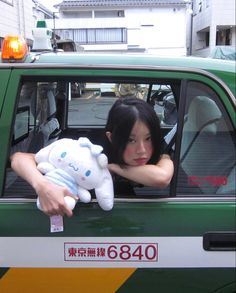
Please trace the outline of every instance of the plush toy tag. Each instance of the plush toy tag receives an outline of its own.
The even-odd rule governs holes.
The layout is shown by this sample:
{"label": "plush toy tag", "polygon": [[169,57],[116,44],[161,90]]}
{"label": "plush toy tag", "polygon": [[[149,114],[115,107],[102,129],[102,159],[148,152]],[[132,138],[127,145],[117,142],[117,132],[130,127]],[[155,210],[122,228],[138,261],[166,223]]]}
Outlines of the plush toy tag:
{"label": "plush toy tag", "polygon": [[51,233],[58,232],[63,232],[64,229],[63,224],[63,217],[60,215],[55,215],[50,217],[50,231]]}

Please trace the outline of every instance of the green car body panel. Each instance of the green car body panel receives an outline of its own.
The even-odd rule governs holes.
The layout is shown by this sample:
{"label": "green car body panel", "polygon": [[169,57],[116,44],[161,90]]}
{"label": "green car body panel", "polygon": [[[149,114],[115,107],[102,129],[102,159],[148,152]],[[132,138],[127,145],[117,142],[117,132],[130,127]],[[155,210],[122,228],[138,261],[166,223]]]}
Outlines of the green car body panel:
{"label": "green car body panel", "polygon": [[[235,194],[224,196],[185,196],[177,195],[164,197],[142,198],[125,197],[116,198],[113,210],[109,212],[102,211],[95,200],[88,204],[80,204],[75,208],[73,217],[64,219],[64,231],[60,233],[50,233],[49,218],[36,208],[35,199],[20,198],[17,194],[10,198],[4,197],[4,190],[8,160],[10,153],[11,144],[20,87],[24,80],[50,80],[68,78],[72,80],[76,78],[106,80],[125,78],[137,80],[178,80],[199,82],[207,86],[217,94],[235,131],[236,127],[235,112],[235,63],[227,61],[196,58],[159,58],[152,56],[138,55],[119,55],[72,53],[48,53],[38,54],[30,53],[23,63],[14,63],[0,62],[0,191],[0,244],[8,240],[12,249],[13,242],[24,239],[26,248],[16,247],[20,254],[30,247],[30,241],[42,241],[40,253],[43,259],[44,246],[47,241],[61,241],[65,247],[67,240],[76,243],[84,239],[110,243],[116,248],[122,243],[121,254],[126,257],[130,252],[127,247],[133,243],[138,247],[139,241],[143,246],[139,249],[147,249],[146,242],[150,241],[151,249],[157,241],[158,262],[164,263],[158,267],[145,265],[145,261],[130,268],[128,263],[124,266],[120,263],[107,264],[102,263],[85,267],[78,262],[65,262],[65,267],[49,263],[51,259],[45,246],[45,258],[38,267],[49,270],[60,269],[69,271],[72,267],[74,274],[79,277],[70,282],[61,280],[55,283],[42,279],[45,286],[40,288],[47,292],[54,286],[63,292],[72,292],[75,288],[90,292],[79,276],[84,269],[86,276],[92,276],[90,270],[117,269],[116,273],[127,270],[127,275],[122,278],[112,287],[106,287],[106,282],[109,283],[109,275],[102,281],[103,285],[96,284],[97,279],[91,280],[90,286],[94,286],[94,292],[176,292],[207,293],[211,292],[226,293],[232,293],[236,291],[235,267],[220,266],[212,264],[207,265],[208,255],[231,253],[235,251],[235,241],[222,247],[220,241],[214,243],[208,242],[214,246],[207,251],[202,246],[207,233],[229,234],[235,237],[236,225],[236,211]],[[6,263],[0,253],[0,290],[5,293],[11,292],[11,288],[28,292],[35,289],[33,281],[29,282],[28,287],[24,273],[26,269],[34,271],[37,267],[37,262],[32,261],[32,268],[28,264],[19,267],[17,263],[21,264],[22,258],[16,259],[16,266],[4,267],[1,263]],[[194,249],[188,246],[192,240],[200,244],[203,255],[194,257]],[[17,272],[17,267],[22,278],[16,279],[16,287],[11,287],[10,282]],[[165,243],[169,240],[174,250],[164,255]],[[181,266],[181,255],[188,255],[188,248],[193,262],[187,260]],[[172,258],[177,259],[177,263],[172,264]],[[168,257],[168,264],[162,259]],[[46,253],[48,258],[48,264],[46,265]],[[62,246],[62,253],[66,252]]]}

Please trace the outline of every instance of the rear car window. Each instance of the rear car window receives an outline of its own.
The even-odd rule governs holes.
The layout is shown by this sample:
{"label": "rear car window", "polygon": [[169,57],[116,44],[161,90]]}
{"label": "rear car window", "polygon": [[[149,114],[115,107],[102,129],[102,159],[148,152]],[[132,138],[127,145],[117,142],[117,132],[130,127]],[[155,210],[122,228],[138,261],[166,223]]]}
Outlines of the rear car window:
{"label": "rear car window", "polygon": [[184,126],[182,131],[182,135],[180,157],[180,161],[178,171],[178,177],[177,194],[182,195],[214,195],[235,194],[235,173],[236,169],[235,164],[235,134],[233,130],[233,126],[229,122],[227,114],[215,93],[206,86],[198,82],[189,82],[187,88],[187,96],[184,117]]}

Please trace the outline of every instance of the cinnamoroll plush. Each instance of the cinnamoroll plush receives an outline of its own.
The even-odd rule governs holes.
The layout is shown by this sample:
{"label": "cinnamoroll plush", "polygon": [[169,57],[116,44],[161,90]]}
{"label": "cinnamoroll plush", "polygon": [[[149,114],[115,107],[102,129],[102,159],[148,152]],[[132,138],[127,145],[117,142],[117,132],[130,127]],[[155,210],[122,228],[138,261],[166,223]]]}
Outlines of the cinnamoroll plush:
{"label": "cinnamoroll plush", "polygon": [[[35,157],[38,170],[43,174],[51,181],[59,185],[64,186],[77,197],[79,201],[86,203],[91,202],[91,193],[88,191],[94,189],[99,206],[106,211],[113,209],[114,198],[113,181],[110,173],[107,167],[108,161],[106,155],[102,153],[103,149],[101,146],[92,144],[89,139],[85,137],[82,137],[77,140],[69,139],[61,139],[40,150]],[[77,201],[73,198],[66,195],[65,200],[69,207],[73,209]],[[39,200],[37,200],[38,209],[41,209]]]}

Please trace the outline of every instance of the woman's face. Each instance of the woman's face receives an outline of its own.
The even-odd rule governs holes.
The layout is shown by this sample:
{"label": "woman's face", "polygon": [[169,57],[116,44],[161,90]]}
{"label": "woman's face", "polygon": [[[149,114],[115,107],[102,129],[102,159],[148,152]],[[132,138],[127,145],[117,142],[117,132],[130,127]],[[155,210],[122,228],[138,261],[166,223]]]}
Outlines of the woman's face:
{"label": "woman's face", "polygon": [[153,153],[153,147],[152,143],[150,130],[148,128],[144,123],[138,120],[134,125],[132,130],[131,131],[128,142],[125,148],[123,155],[123,159],[126,164],[130,166],[136,166],[145,165],[150,159]]}

